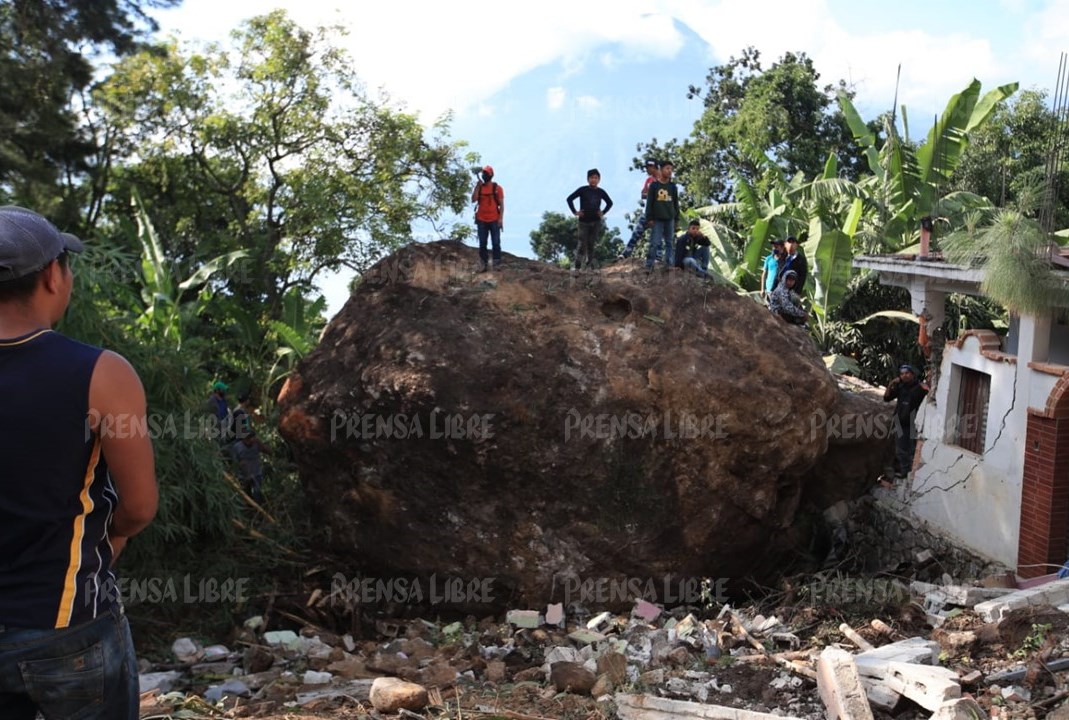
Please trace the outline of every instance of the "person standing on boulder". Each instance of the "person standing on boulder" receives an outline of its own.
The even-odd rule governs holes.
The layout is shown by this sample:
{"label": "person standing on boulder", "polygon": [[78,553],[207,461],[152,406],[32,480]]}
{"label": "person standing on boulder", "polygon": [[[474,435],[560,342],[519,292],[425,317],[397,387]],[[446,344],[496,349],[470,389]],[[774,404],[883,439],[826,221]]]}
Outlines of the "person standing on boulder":
{"label": "person standing on boulder", "polygon": [[912,468],[916,442],[915,416],[928,392],[928,388],[918,381],[916,368],[909,364],[902,364],[899,369],[899,376],[891,381],[886,388],[884,395],[885,403],[896,399],[895,417],[893,431],[895,437],[896,459],[898,467],[895,476],[897,480],[905,479]]}
{"label": "person standing on boulder", "polygon": [[501,265],[501,253],[500,236],[503,229],[503,219],[505,207],[503,190],[493,179],[495,170],[488,165],[480,170],[478,180],[472,194],[471,201],[476,204],[475,216],[481,265],[479,272],[487,272],[490,258],[487,249],[488,236],[491,241],[493,268],[498,270]]}
{"label": "person standing on boulder", "polygon": [[664,161],[660,167],[660,179],[651,183],[649,187],[645,216],[647,223],[651,228],[650,245],[646,265],[648,270],[652,269],[656,261],[660,259],[662,245],[664,249],[666,267],[672,268],[674,251],[673,243],[680,214],[678,187],[671,181],[674,167],[672,161]]}
{"label": "person standing on boulder", "polygon": [[[627,243],[623,255],[624,258],[629,258],[633,253],[635,248],[645,233],[647,226],[644,212],[636,219],[632,234]],[[660,173],[657,161],[648,158],[645,163],[645,168],[647,175],[641,191],[640,200],[643,206],[647,201],[649,188],[652,183],[660,179]]]}
{"label": "person standing on boulder", "polygon": [[[566,198],[569,209],[578,219],[577,270],[592,269],[596,243],[600,236],[603,226],[602,217],[613,207],[613,202],[605,190],[599,187],[600,179],[600,172],[595,168],[587,172],[587,184],[578,188]],[[578,210],[573,206],[576,199],[580,201]]]}
{"label": "person standing on boulder", "polygon": [[37,717],[95,720],[137,720],[139,704],[138,668],[130,630],[112,567],[129,540],[152,522],[158,501],[152,442],[147,431],[145,391],[135,370],[122,356],[74,340],[51,330],[69,307],[74,279],[68,258],[84,249],[79,238],[60,232],[43,216],[18,206],[0,207],[0,452],[4,462],[0,477],[0,681],[0,717],[26,719]]}

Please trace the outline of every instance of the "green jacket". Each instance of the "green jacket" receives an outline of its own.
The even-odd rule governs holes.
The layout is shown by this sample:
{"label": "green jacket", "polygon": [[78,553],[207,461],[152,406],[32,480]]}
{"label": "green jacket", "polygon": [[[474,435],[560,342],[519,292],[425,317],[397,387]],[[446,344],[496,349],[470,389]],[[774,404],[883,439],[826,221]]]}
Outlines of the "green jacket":
{"label": "green jacket", "polygon": [[673,182],[664,183],[660,182],[652,182],[649,187],[645,214],[646,220],[670,220],[678,222],[680,213],[677,185]]}

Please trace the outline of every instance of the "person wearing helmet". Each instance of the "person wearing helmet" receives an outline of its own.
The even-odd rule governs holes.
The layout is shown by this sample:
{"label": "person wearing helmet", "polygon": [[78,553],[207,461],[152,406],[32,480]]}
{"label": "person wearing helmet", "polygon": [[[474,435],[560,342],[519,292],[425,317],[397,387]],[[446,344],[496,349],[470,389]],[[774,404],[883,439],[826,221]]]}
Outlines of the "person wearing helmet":
{"label": "person wearing helmet", "polygon": [[481,169],[477,183],[472,194],[471,201],[476,204],[475,220],[479,242],[479,253],[481,264],[479,272],[486,272],[491,255],[487,251],[487,241],[489,237],[492,248],[492,260],[494,269],[501,267],[501,256],[500,235],[503,229],[504,201],[504,193],[500,185],[493,181],[494,169],[488,165]]}

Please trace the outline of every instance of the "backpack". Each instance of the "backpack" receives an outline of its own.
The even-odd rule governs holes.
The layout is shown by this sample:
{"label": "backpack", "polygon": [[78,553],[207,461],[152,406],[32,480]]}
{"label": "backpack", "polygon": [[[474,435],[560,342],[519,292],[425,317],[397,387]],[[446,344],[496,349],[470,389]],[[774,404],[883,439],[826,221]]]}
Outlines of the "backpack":
{"label": "backpack", "polygon": [[[474,220],[478,222],[477,216],[480,210],[484,208],[484,203],[491,203],[496,213],[498,206],[498,185],[495,181],[489,183],[485,183],[479,193],[474,212]],[[488,184],[492,192],[488,194],[483,191]]]}

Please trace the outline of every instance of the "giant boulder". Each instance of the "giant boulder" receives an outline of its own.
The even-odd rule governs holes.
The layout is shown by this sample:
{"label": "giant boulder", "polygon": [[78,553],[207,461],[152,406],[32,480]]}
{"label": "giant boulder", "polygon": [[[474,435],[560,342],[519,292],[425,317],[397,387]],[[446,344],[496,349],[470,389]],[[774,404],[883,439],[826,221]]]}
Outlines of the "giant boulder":
{"label": "giant boulder", "polygon": [[784,555],[806,476],[827,450],[827,434],[814,431],[813,414],[830,415],[839,407],[840,393],[807,332],[776,319],[761,305],[728,289],[677,271],[646,274],[640,263],[618,263],[595,274],[574,274],[540,262],[510,257],[504,270],[477,275],[475,252],[454,242],[407,245],[366,274],[341,312],[329,323],[316,350],[303,359],[280,394],[280,430],[290,445],[331,549],[346,558],[347,568],[370,577],[456,578],[475,583],[492,579],[493,596],[472,599],[496,604],[578,599],[561,595],[598,580],[650,579],[659,588],[662,578],[768,578]]}

